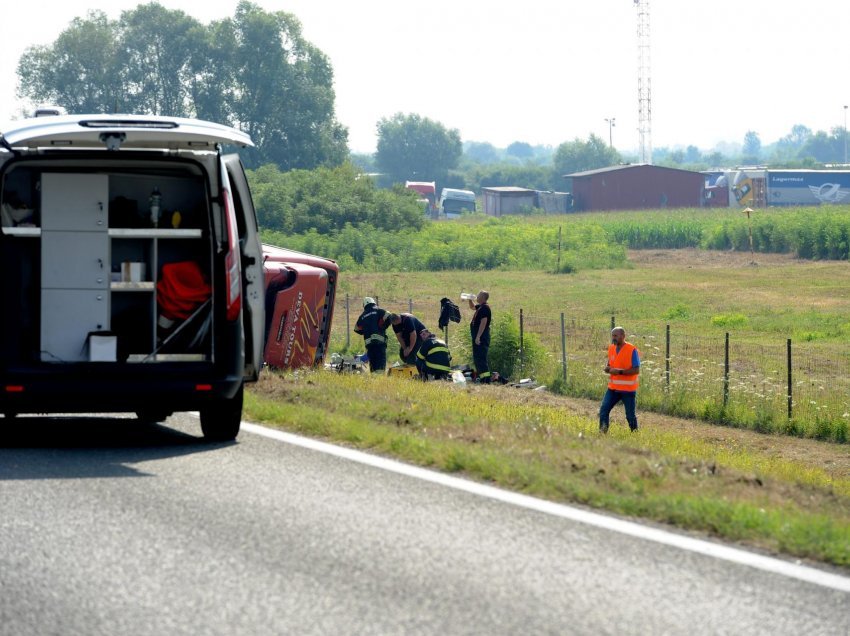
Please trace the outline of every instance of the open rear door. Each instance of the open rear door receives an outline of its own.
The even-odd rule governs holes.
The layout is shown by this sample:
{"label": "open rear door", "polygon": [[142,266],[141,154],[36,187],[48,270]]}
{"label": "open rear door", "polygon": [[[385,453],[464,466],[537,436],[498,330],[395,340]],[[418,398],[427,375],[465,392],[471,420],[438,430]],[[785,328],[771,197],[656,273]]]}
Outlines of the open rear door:
{"label": "open rear door", "polygon": [[245,332],[245,366],[244,377],[246,381],[256,381],[263,363],[265,315],[265,301],[262,252],[255,212],[246,177],[238,155],[234,154],[222,157],[231,186],[239,234],[239,241],[242,257],[243,291],[243,320]]}

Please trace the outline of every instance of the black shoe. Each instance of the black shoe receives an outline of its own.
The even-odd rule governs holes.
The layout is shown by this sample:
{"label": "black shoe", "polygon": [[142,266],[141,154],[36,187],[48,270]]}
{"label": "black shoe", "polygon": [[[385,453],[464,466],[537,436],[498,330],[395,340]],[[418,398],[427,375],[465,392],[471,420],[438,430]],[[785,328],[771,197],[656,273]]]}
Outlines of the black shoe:
{"label": "black shoe", "polygon": [[607,425],[600,425],[599,430],[600,433],[603,434],[607,434],[608,432],[609,426]]}
{"label": "black shoe", "polygon": [[639,431],[639,427],[637,426],[633,427],[630,427],[630,431],[632,432],[636,432]]}

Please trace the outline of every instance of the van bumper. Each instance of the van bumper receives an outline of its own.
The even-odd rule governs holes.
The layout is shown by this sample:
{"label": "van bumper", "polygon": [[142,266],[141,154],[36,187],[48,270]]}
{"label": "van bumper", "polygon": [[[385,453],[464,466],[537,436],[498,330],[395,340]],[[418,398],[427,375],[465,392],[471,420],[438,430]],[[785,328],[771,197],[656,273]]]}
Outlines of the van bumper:
{"label": "van bumper", "polygon": [[214,402],[234,397],[244,381],[241,374],[213,375],[207,369],[194,372],[185,368],[171,372],[158,365],[155,370],[148,368],[141,374],[137,372],[120,373],[115,370],[107,371],[95,365],[74,365],[74,373],[45,372],[3,374],[0,378],[0,413],[114,412],[134,412],[153,409],[164,411],[192,411]]}

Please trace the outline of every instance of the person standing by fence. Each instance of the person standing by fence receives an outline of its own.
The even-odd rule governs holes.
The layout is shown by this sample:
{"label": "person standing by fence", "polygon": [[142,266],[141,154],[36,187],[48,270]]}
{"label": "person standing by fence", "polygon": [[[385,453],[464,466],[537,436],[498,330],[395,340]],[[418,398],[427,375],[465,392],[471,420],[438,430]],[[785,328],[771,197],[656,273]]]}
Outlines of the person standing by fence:
{"label": "person standing by fence", "polygon": [[386,367],[386,350],[387,342],[386,331],[390,324],[393,314],[382,308],[378,307],[374,299],[370,297],[365,297],[363,303],[363,313],[359,316],[353,331],[363,336],[371,371],[372,373],[384,371]]}
{"label": "person standing by fence", "polygon": [[640,357],[638,349],[633,345],[625,341],[625,330],[621,327],[615,327],[611,332],[612,341],[608,349],[608,359],[603,371],[609,375],[608,387],[599,410],[599,429],[601,433],[607,433],[609,426],[609,413],[618,402],[622,401],[626,412],[626,417],[630,430],[634,432],[638,430],[638,423],[636,415],[636,397],[640,367]]}
{"label": "person standing by fence", "polygon": [[488,303],[489,295],[487,291],[482,290],[477,294],[474,305],[472,299],[468,299],[469,306],[474,312],[470,325],[472,341],[473,362],[478,380],[483,383],[490,383],[491,377],[488,360],[490,340],[490,328],[492,320],[491,308]]}

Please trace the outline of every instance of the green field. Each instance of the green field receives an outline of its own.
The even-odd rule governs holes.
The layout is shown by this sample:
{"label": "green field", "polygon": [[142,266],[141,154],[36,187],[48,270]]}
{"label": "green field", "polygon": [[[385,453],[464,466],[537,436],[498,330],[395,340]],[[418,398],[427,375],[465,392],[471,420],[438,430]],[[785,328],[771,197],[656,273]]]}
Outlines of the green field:
{"label": "green field", "polygon": [[[522,308],[526,340],[534,339],[547,351],[547,364],[534,370],[536,379],[567,394],[598,399],[605,388],[599,376],[612,315],[641,350],[645,364],[640,395],[641,408],[755,429],[846,442],[850,417],[850,353],[842,346],[850,334],[850,261],[805,261],[786,255],[758,255],[754,265],[749,254],[689,249],[631,251],[629,269],[584,270],[570,275],[523,271],[350,274],[342,276],[336,311],[331,351],[363,347],[358,338],[345,331],[345,294],[349,297],[349,326],[354,324],[363,295],[377,296],[382,305],[393,311],[413,310],[427,325],[436,325],[441,297],[484,288],[490,291],[495,322],[510,314],[517,322]],[[469,360],[465,323],[450,327],[449,339],[456,364]],[[787,418],[787,340],[792,339],[792,419]],[[562,383],[560,313],[565,315],[567,353],[567,384]],[[725,334],[731,339],[727,398],[724,406]],[[670,370],[668,383],[666,349],[666,325],[670,326]]]}

